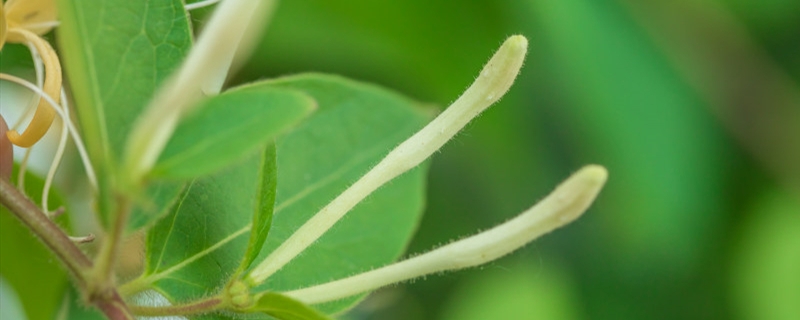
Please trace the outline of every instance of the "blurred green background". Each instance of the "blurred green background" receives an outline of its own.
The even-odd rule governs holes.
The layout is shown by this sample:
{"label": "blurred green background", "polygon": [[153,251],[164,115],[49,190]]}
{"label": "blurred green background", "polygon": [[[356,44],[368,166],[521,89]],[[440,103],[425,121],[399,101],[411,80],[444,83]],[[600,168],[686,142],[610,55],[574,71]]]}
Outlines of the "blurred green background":
{"label": "blurred green background", "polygon": [[427,212],[409,249],[411,255],[498,224],[528,208],[581,165],[597,162],[610,170],[609,184],[583,219],[541,239],[510,256],[477,269],[432,276],[377,292],[344,318],[357,319],[800,319],[800,12],[800,0],[639,0],[373,1],[282,0],[252,60],[239,71],[234,83],[308,71],[335,73],[386,86],[419,100],[445,107],[469,85],[487,59],[507,36],[521,33],[530,39],[530,50],[524,69],[510,93],[436,155],[431,169]]}

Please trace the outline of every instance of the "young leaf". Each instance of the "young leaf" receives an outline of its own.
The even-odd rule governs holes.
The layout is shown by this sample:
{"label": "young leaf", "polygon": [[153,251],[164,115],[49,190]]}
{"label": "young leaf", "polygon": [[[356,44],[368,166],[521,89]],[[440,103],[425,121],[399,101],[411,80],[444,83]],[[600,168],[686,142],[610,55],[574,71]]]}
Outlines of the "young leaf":
{"label": "young leaf", "polygon": [[152,96],[158,86],[176,69],[188,52],[192,41],[190,24],[181,0],[163,0],[141,1],[115,0],[80,1],[60,0],[58,4],[60,26],[57,33],[61,45],[62,63],[76,102],[78,118],[90,156],[99,172],[100,198],[98,203],[101,223],[106,227],[110,220],[112,194],[108,178],[116,160],[120,157],[133,122]]}
{"label": "young leaf", "polygon": [[[301,75],[268,82],[270,86],[301,90],[318,101],[319,111],[276,141],[278,183],[272,225],[260,256],[272,250],[295,229],[377,162],[390,150],[425,124],[430,115],[415,108],[415,102],[379,88],[338,77],[319,75]],[[202,179],[190,186],[177,211],[159,222],[149,233],[147,256],[148,264],[144,276],[125,287],[125,291],[134,291],[153,283],[158,290],[174,302],[201,297],[219,288],[224,277],[230,274],[245,254],[247,243],[242,235],[250,229],[253,218],[256,168],[263,168],[264,163],[248,162],[215,175],[216,180]],[[287,290],[331,280],[392,262],[399,257],[417,224],[423,204],[425,173],[423,168],[410,172],[377,191],[299,258],[269,280],[260,290],[264,291]],[[352,298],[324,308],[326,312],[340,311],[357,300]],[[199,192],[197,186],[203,186],[207,191]]]}
{"label": "young leaf", "polygon": [[261,183],[259,189],[256,193],[257,201],[253,215],[249,241],[243,260],[237,270],[237,273],[242,272],[247,269],[258,255],[268,234],[271,224],[274,208],[277,183],[277,165],[276,148],[274,142],[267,147],[264,156],[263,166],[260,172],[261,176],[259,180]]}
{"label": "young leaf", "polygon": [[297,91],[272,89],[259,83],[227,92],[204,101],[195,112],[183,119],[162,153],[151,174],[154,178],[167,178],[180,179],[193,178],[212,173],[243,158],[304,118],[314,110],[315,102],[309,97]]}
{"label": "young leaf", "polygon": [[250,311],[263,313],[279,320],[325,320],[332,319],[325,315],[302,303],[280,294],[271,292],[267,292],[258,299],[255,305]]}

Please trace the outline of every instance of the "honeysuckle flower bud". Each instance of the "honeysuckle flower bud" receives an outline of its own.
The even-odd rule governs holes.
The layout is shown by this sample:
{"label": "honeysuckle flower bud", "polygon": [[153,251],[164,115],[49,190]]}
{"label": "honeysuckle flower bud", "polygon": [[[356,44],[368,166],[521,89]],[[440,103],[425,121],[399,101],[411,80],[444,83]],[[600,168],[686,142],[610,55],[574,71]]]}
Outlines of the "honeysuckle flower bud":
{"label": "honeysuckle flower bud", "polygon": [[600,191],[607,178],[607,170],[594,164],[583,168],[562,183],[547,197],[532,207],[511,220],[473,236],[454,242],[431,251],[397,263],[339,280],[307,288],[287,292],[283,294],[309,304],[313,304],[336,300],[399,282],[442,271],[455,270],[484,264],[510,253],[546,233],[574,221],[588,208]]}
{"label": "honeysuckle flower bud", "polygon": [[260,283],[293,259],[321,236],[357,204],[382,185],[421,163],[447,142],[471,120],[503,96],[513,83],[523,63],[527,50],[527,39],[519,35],[508,38],[484,67],[475,81],[455,102],[425,127],[394,149],[373,168],[299,228],[283,243],[250,273],[249,277],[255,283]]}

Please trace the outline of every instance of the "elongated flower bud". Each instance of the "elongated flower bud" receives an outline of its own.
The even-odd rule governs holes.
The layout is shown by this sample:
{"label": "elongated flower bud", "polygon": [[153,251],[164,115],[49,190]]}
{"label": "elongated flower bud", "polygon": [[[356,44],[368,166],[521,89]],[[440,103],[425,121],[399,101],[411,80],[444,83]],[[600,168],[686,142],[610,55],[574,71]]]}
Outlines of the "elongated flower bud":
{"label": "elongated flower bud", "polygon": [[303,289],[287,292],[286,295],[308,304],[313,304],[336,300],[375,289],[387,285],[442,271],[455,270],[480,265],[501,257],[514,251],[544,234],[574,221],[588,208],[600,191],[607,178],[607,171],[601,166],[591,165],[583,168],[561,184],[546,198],[515,218],[484,232],[452,243],[413,258],[347,278]]}
{"label": "elongated flower bud", "polygon": [[508,38],[484,67],[477,79],[456,101],[429,124],[395,148],[372,169],[310,219],[253,270],[250,277],[255,283],[259,283],[281,268],[318,239],[358,203],[384,184],[421,163],[452,138],[471,120],[503,96],[513,83],[523,63],[527,50],[527,40],[522,36],[517,35]]}

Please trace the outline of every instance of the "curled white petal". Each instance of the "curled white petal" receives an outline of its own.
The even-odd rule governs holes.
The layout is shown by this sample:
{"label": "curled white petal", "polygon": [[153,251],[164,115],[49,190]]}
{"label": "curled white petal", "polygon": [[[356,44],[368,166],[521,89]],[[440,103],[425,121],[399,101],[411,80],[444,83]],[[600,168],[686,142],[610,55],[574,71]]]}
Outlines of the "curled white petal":
{"label": "curled white petal", "polygon": [[[69,127],[67,124],[68,119],[62,118],[61,131],[60,140],[55,153],[49,170],[45,180],[42,195],[42,209],[49,217],[53,218],[53,212],[50,211],[48,206],[49,198],[49,192],[57,171],[60,165],[68,140],[69,135],[68,133]],[[69,115],[69,110],[68,101],[63,88],[60,93],[61,97],[61,106],[65,115]]]}
{"label": "curled white petal", "polygon": [[[16,83],[23,86],[32,91],[49,103],[63,121],[63,125],[67,126],[70,134],[75,143],[81,159],[89,181],[94,189],[97,190],[97,179],[92,164],[82,140],[77,130],[71,121],[70,117],[55,100],[40,88],[33,84],[25,80],[15,76],[0,73],[0,79]],[[26,158],[22,163],[26,165],[29,152],[26,152]],[[66,101],[63,90],[61,91],[63,101]],[[25,172],[21,167],[20,172]]]}
{"label": "curled white petal", "polygon": [[394,264],[336,281],[283,293],[288,296],[308,304],[313,304],[336,300],[376,289],[380,287],[437,272],[460,269],[483,264],[503,256],[525,245],[538,237],[575,220],[590,206],[607,179],[607,171],[601,166],[591,165],[583,168],[561,184],[545,199],[513,219],[486,231],[465,239],[454,242],[418,256]]}
{"label": "curled white petal", "polygon": [[274,0],[228,0],[219,4],[189,55],[180,68],[157,93],[143,114],[136,122],[127,145],[126,156],[126,168],[129,175],[130,182],[135,183],[152,167],[171,136],[180,118],[184,114],[203,97],[219,93],[235,57],[242,55],[241,50],[252,48],[247,42],[251,41],[263,25],[263,21],[274,6]]}
{"label": "curled white petal", "polygon": [[471,120],[503,96],[513,83],[523,63],[527,50],[527,40],[520,35],[509,37],[484,67],[477,79],[456,101],[429,124],[393,150],[372,169],[315,215],[297,230],[250,273],[250,279],[257,283],[261,283],[272,274],[280,269],[315,241],[357,204],[385,183],[420,164],[449,140]]}

